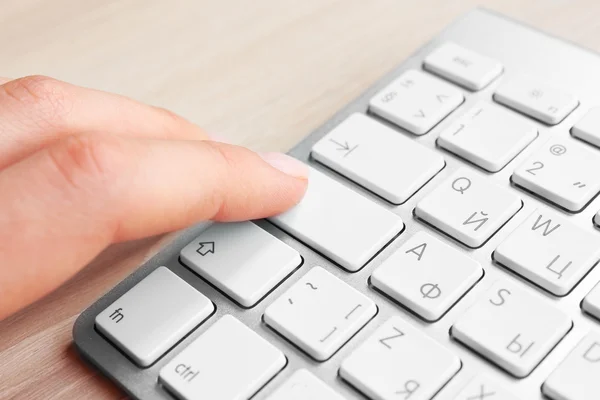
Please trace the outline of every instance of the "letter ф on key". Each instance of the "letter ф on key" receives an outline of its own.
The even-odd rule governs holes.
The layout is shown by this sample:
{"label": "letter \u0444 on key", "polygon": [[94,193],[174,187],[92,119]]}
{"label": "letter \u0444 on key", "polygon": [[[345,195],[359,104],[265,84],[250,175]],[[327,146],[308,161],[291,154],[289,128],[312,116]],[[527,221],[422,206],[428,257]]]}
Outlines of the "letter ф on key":
{"label": "letter \u0444 on key", "polygon": [[404,400],[408,399],[419,389],[420,385],[417,381],[413,380],[407,380],[404,385],[404,390],[400,390],[395,392],[395,394],[399,395],[403,395],[405,397],[399,397]]}

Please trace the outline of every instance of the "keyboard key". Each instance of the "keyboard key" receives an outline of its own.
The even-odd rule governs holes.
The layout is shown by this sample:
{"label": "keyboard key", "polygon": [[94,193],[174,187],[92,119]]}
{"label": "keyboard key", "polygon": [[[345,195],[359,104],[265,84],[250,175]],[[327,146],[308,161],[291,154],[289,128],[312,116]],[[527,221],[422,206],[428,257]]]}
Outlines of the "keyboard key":
{"label": "keyboard key", "polygon": [[422,400],[429,400],[461,369],[461,360],[450,351],[399,317],[391,317],[343,361],[339,372],[340,376],[370,399],[377,400],[395,400],[399,399]]}
{"label": "keyboard key", "polygon": [[495,381],[484,375],[478,375],[473,378],[454,399],[455,400],[520,400],[514,396],[504,389]]}
{"label": "keyboard key", "polygon": [[583,300],[582,305],[583,310],[596,318],[600,321],[600,283],[598,283]]}
{"label": "keyboard key", "polygon": [[570,211],[576,212],[581,210],[600,192],[600,153],[577,141],[566,139],[552,139],[541,147],[523,164],[513,173],[512,178],[514,183]]}
{"label": "keyboard key", "polygon": [[139,366],[146,367],[152,364],[192,330],[210,316],[214,310],[214,306],[210,300],[165,267],[159,267],[118,299],[96,317],[95,322],[97,329],[131,358]]}
{"label": "keyboard key", "polygon": [[415,209],[415,215],[450,236],[470,247],[480,247],[521,208],[522,204],[520,199],[513,193],[490,182],[488,178],[477,174],[465,168],[461,168],[419,202]]}
{"label": "keyboard key", "polygon": [[426,57],[424,61],[424,68],[468,89],[476,91],[482,89],[494,80],[502,73],[503,67],[498,61],[475,52],[453,43],[445,43],[439,47]]}
{"label": "keyboard key", "polygon": [[533,124],[516,114],[489,103],[480,102],[455,122],[442,132],[437,142],[439,146],[453,153],[490,172],[497,172],[503,168],[537,137],[537,129]]}
{"label": "keyboard key", "polygon": [[198,237],[181,251],[180,256],[183,263],[244,307],[252,307],[303,262],[299,253],[270,234],[251,222],[213,224]]}
{"label": "keyboard key", "polygon": [[494,99],[498,102],[549,125],[556,125],[572,112],[577,107],[579,103],[576,97],[569,93],[526,77],[520,76],[505,81],[498,88],[494,95]]}
{"label": "keyboard key", "polygon": [[371,275],[371,283],[377,288],[428,321],[435,321],[442,317],[483,275],[483,271],[479,264],[462,253],[425,232],[421,231],[410,238]]}
{"label": "keyboard key", "polygon": [[264,321],[283,336],[318,361],[324,361],[329,358],[340,348],[377,313],[377,307],[370,299],[320,267],[314,267],[264,311]]}
{"label": "keyboard key", "polygon": [[518,287],[509,281],[502,280],[495,283],[480,300],[475,303],[451,328],[451,335],[456,339],[518,378],[526,377],[570,330],[572,323],[569,317],[535,293]]}
{"label": "keyboard key", "polygon": [[335,128],[314,146],[311,154],[313,158],[391,202],[395,204],[402,204],[424,185],[444,167],[445,163],[440,155],[365,115],[356,113],[352,115]]}
{"label": "keyboard key", "polygon": [[321,400],[345,400],[342,396],[338,394],[306,369],[299,369],[281,385],[267,400],[306,400],[310,399]]}
{"label": "keyboard key", "polygon": [[569,293],[574,287],[600,259],[600,237],[573,224],[557,213],[547,210],[537,210],[501,243],[494,253],[495,260],[550,292],[558,296],[563,296]]}
{"label": "keyboard key", "polygon": [[571,134],[575,137],[585,141],[597,147],[600,147],[600,107],[596,107],[591,109],[575,124],[571,130]]}
{"label": "keyboard key", "polygon": [[159,382],[178,398],[184,400],[206,399],[217,400],[248,399],[285,367],[287,361],[283,353],[231,315],[225,315],[211,326],[200,336],[162,368],[159,374]]}
{"label": "keyboard key", "polygon": [[596,333],[589,333],[546,380],[542,387],[542,393],[553,400],[596,400],[600,398],[600,380],[598,379],[600,375],[600,334]]}
{"label": "keyboard key", "polygon": [[425,134],[461,104],[464,100],[463,94],[452,86],[436,78],[416,70],[408,70],[370,100],[369,111],[405,129],[414,134],[420,135]]}
{"label": "keyboard key", "polygon": [[340,265],[344,269],[354,272],[360,269],[397,235],[403,230],[404,225],[400,217],[350,189],[342,184],[314,169],[310,168],[310,175],[308,189],[301,202],[290,210],[269,219],[273,223]]}

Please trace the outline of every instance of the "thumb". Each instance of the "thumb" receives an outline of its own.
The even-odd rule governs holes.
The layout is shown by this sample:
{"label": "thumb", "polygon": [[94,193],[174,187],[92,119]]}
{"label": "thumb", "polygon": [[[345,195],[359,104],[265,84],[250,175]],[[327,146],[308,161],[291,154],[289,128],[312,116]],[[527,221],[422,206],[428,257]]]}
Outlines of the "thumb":
{"label": "thumb", "polygon": [[[2,298],[28,302],[52,290],[75,273],[111,242],[133,239],[179,229],[202,220],[228,221],[261,218],[282,212],[298,202],[306,189],[308,172],[305,165],[285,155],[272,153],[261,156],[245,148],[211,141],[173,141],[125,138],[108,135],[84,135],[70,137],[0,171],[0,210],[0,252],[3,256],[0,288],[5,294]],[[0,299],[0,320],[4,309],[16,307],[3,306]],[[30,251],[33,243],[37,251]]]}

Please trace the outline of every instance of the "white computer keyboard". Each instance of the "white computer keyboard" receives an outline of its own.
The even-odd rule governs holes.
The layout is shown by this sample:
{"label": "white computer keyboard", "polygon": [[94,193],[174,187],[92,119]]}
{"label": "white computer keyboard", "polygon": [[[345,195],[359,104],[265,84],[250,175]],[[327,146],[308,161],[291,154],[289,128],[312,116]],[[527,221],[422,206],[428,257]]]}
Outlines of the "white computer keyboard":
{"label": "white computer keyboard", "polygon": [[190,229],[83,313],[74,326],[74,340],[81,354],[133,397],[141,399],[218,400],[248,399],[289,400],[311,399],[444,400],[599,400],[600,388],[600,268],[594,268],[600,258],[600,92],[600,56],[484,10],[476,10],[464,16],[324,124],[289,153],[310,165],[309,187],[304,199],[293,209],[267,220],[226,224],[204,224]]}

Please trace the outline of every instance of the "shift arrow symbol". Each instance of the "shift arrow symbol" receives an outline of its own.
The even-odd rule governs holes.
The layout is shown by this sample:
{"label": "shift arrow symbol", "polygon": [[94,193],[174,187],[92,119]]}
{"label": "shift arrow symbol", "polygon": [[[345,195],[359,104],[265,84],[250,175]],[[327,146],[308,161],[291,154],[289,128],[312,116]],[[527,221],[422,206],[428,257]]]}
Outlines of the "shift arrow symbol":
{"label": "shift arrow symbol", "polygon": [[416,114],[414,114],[414,117],[418,117],[422,118],[426,116],[425,115],[422,109],[419,109],[419,112]]}
{"label": "shift arrow symbol", "polygon": [[338,146],[337,150],[340,151],[345,151],[344,157],[348,156],[350,153],[358,147],[358,145],[351,147],[347,141],[346,140],[343,144],[333,139],[329,140]]}
{"label": "shift arrow symbol", "polygon": [[213,253],[214,255],[214,242],[203,242],[199,243],[200,247],[197,250],[197,254],[198,252],[201,256],[205,256],[209,253]]}

